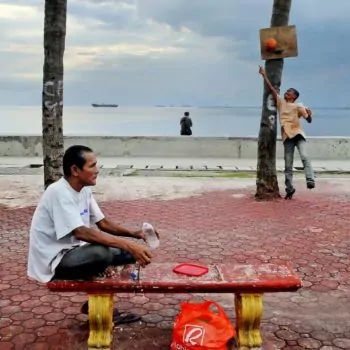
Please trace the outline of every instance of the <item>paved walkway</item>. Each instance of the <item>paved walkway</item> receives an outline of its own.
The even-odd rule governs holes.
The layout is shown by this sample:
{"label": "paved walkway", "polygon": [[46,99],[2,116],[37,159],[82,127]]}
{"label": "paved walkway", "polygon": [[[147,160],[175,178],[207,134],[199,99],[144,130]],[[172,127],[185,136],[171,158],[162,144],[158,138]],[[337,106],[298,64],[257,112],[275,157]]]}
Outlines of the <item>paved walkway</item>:
{"label": "paved walkway", "polygon": [[[349,315],[350,295],[350,244],[349,229],[350,179],[331,180],[318,180],[316,192],[307,191],[303,180],[297,180],[298,193],[293,201],[254,202],[254,180],[244,186],[236,185],[241,180],[231,180],[232,188],[199,187],[197,192],[165,199],[153,197],[151,201],[142,196],[126,199],[108,198],[102,206],[106,214],[131,227],[136,227],[146,220],[155,224],[162,233],[161,248],[154,259],[158,262],[165,261],[213,263],[220,262],[228,263],[291,262],[303,280],[303,287],[298,293],[266,294],[263,324],[264,349],[350,349],[350,319]],[[85,349],[88,330],[85,316],[79,313],[80,304],[86,299],[84,295],[73,293],[58,294],[48,292],[45,287],[26,279],[26,266],[28,233],[33,207],[11,208],[4,206],[0,208],[1,231],[0,238],[0,349],[53,350],[65,349],[75,350]],[[122,350],[147,349],[158,350],[169,349],[172,324],[182,300],[200,300],[204,298],[212,298],[222,303],[229,316],[233,318],[233,298],[229,295],[131,295],[118,295],[115,303],[120,309],[143,314],[143,323],[115,328],[114,349]],[[121,178],[113,178],[116,185]],[[195,181],[189,178],[180,181]]]}

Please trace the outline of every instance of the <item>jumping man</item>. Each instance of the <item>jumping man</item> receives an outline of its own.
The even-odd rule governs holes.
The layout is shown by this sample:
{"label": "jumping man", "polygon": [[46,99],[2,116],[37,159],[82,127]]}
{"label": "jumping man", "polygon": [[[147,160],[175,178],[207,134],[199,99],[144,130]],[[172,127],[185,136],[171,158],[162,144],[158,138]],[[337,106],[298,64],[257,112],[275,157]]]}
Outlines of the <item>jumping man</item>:
{"label": "jumping man", "polygon": [[286,194],[285,199],[291,199],[296,191],[293,185],[293,173],[294,151],[296,146],[297,148],[304,167],[307,188],[311,189],[315,188],[315,182],[313,169],[306,152],[306,142],[305,135],[301,127],[300,118],[301,117],[305,118],[308,123],[312,123],[312,111],[309,109],[295,103],[300,93],[292,87],[285,92],[283,97],[279,96],[278,92],[272,85],[266,74],[265,70],[261,67],[259,67],[259,72],[263,77],[273,96],[279,113],[281,127],[281,131],[284,148],[285,172],[285,178]]}

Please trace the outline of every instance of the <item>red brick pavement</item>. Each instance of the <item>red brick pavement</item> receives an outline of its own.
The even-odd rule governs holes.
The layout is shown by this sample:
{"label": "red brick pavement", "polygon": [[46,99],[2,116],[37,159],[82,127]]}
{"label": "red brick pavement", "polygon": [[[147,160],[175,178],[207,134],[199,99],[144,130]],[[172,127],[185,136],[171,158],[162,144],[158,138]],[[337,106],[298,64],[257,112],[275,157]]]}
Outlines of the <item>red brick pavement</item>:
{"label": "red brick pavement", "polygon": [[[104,203],[102,206],[106,213],[122,223],[135,227],[145,221],[153,222],[162,233],[161,249],[154,259],[158,261],[192,261],[206,263],[223,262],[231,264],[237,262],[291,262],[303,279],[303,288],[297,293],[284,293],[276,295],[266,295],[263,325],[264,349],[350,349],[350,319],[349,315],[350,295],[350,222],[349,195],[338,193],[324,181],[319,181],[323,186],[323,193],[301,191],[293,201],[255,202],[251,190],[208,193],[190,198],[165,201],[154,201],[140,200]],[[86,299],[84,295],[73,293],[58,294],[48,292],[47,288],[26,279],[28,231],[33,208],[10,210],[2,208],[0,212],[1,227],[0,234],[0,349],[54,350],[63,349],[85,349],[88,329],[85,316],[79,313],[80,304]],[[182,300],[194,297],[190,295],[121,295],[116,298],[119,309],[144,314],[144,323],[116,329],[114,345],[115,349],[169,349],[172,323]],[[229,315],[233,317],[233,304],[231,296],[196,296],[197,300],[205,297],[214,298],[223,304]]]}

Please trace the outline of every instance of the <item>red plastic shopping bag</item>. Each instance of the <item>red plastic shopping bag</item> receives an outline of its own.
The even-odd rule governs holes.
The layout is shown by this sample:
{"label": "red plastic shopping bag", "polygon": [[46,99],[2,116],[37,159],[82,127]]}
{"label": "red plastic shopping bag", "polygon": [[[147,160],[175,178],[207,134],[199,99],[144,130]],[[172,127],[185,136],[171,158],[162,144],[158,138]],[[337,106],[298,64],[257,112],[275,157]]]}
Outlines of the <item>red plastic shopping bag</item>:
{"label": "red plastic shopping bag", "polygon": [[[207,350],[212,349],[223,350],[227,350],[227,344],[236,334],[235,329],[222,308],[218,303],[211,301],[206,301],[202,303],[181,303],[181,310],[174,324],[173,337],[171,345],[171,350]],[[215,305],[217,312],[211,310],[211,306]]]}

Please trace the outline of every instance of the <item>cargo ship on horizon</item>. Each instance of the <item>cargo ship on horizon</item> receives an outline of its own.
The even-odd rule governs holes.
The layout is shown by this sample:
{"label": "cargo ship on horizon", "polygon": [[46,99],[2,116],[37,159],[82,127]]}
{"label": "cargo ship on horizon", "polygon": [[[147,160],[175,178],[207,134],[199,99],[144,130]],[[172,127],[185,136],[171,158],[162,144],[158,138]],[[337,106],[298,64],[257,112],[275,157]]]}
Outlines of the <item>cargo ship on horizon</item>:
{"label": "cargo ship on horizon", "polygon": [[110,107],[115,108],[119,106],[118,104],[100,104],[92,103],[92,106],[95,107]]}

